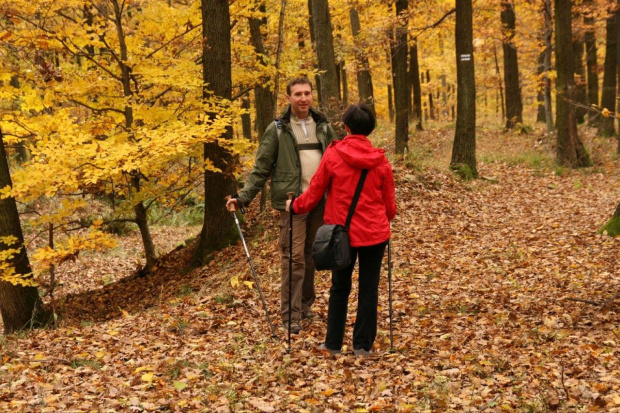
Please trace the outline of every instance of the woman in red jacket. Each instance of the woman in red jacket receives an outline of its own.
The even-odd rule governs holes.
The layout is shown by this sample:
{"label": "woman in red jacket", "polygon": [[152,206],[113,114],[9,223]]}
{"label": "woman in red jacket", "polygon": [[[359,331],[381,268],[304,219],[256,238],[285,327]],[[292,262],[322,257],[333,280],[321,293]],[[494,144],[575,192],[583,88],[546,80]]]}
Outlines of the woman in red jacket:
{"label": "woman in red jacket", "polygon": [[376,335],[379,278],[384,252],[391,235],[389,222],[396,214],[395,189],[392,168],[383,151],[374,147],[367,137],[375,128],[375,116],[365,104],[349,105],[342,118],[348,135],[342,140],[333,142],[326,150],[319,166],[306,191],[293,201],[293,214],[304,214],[313,209],[328,191],[324,218],[325,224],[339,224],[344,226],[357,183],[363,169],[369,170],[350,224],[349,237],[353,255],[353,262],[348,268],[332,271],[332,285],[330,291],[326,339],[320,349],[336,354],[341,352],[346,322],[348,299],[351,288],[351,278],[357,256],[359,260],[359,291],[357,315],[353,333],[353,347],[355,355],[367,356],[372,348]]}

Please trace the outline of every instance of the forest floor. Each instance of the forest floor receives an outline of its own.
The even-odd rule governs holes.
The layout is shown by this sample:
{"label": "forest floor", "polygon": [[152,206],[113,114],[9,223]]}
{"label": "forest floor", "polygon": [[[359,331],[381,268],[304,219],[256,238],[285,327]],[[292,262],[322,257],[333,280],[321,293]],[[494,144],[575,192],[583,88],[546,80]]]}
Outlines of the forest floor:
{"label": "forest floor", "polygon": [[276,216],[271,210],[258,215],[254,204],[242,225],[278,337],[273,340],[241,243],[219,251],[208,266],[192,270],[187,265],[191,251],[181,241],[196,235],[200,227],[155,227],[155,241],[164,252],[156,272],[143,278],[134,275],[140,250],[137,233],[120,238],[121,246],[106,256],[86,256],[58,270],[62,285],[56,292],[57,327],[0,337],[0,411],[95,411],[316,412],[345,411],[620,411],[620,307],[618,266],[620,239],[597,234],[619,201],[620,171],[615,140],[595,138],[589,130],[581,131],[597,165],[578,171],[553,166],[553,148],[546,138],[480,129],[478,138],[479,180],[462,181],[447,170],[453,130],[429,131],[412,135],[411,152],[404,160],[394,160],[398,214],[392,224],[393,351],[390,352],[387,270],[381,279],[378,336],[370,358],[354,357],[350,337],[356,309],[356,286],[352,292],[343,355],[335,357],[316,350],[324,337],[330,279],[327,272],[317,273],[317,317],[293,337],[291,354],[287,354],[286,332],[279,328],[279,263]]}

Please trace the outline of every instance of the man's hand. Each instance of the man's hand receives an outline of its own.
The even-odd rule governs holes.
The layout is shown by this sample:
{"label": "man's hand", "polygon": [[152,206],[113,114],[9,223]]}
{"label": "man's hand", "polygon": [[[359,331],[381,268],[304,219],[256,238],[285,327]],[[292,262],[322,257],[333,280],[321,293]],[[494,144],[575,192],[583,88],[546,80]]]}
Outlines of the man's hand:
{"label": "man's hand", "polygon": [[227,197],[226,206],[227,210],[231,212],[235,212],[238,209],[239,205],[237,198],[229,197]]}

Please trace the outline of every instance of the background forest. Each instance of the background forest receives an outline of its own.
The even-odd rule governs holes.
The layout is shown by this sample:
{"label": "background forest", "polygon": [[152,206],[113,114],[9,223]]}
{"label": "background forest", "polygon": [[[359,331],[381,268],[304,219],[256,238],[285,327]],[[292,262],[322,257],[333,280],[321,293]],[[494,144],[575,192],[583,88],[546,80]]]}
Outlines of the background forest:
{"label": "background forest", "polygon": [[[0,338],[0,407],[30,411],[149,410],[290,411],[600,410],[620,409],[617,240],[620,231],[619,178],[616,110],[620,72],[620,9],[614,0],[307,0],[53,0],[11,0],[0,4],[0,306],[5,335]],[[375,108],[380,126],[371,138],[388,153],[395,170],[399,215],[394,225],[396,352],[389,354],[387,324],[380,325],[377,354],[365,362],[346,355],[332,362],[314,350],[322,338],[322,321],[303,329],[291,356],[285,355],[283,343],[269,340],[260,303],[224,199],[243,182],[263,131],[286,104],[285,82],[295,76],[309,76],[315,85],[315,102],[338,129],[340,114],[347,104],[364,100]],[[253,202],[243,222],[270,309],[278,307],[277,224],[264,195]],[[317,285],[325,305],[330,282],[326,274]]]}

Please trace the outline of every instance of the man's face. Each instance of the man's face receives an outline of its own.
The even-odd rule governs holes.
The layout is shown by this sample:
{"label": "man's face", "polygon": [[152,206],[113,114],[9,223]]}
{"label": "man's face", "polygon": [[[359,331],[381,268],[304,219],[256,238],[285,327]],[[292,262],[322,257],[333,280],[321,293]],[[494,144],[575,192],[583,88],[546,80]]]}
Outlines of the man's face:
{"label": "man's face", "polygon": [[291,94],[287,96],[288,101],[291,106],[291,110],[295,116],[302,119],[306,118],[309,112],[309,109],[312,104],[313,98],[311,86],[308,84],[296,84],[291,87]]}

